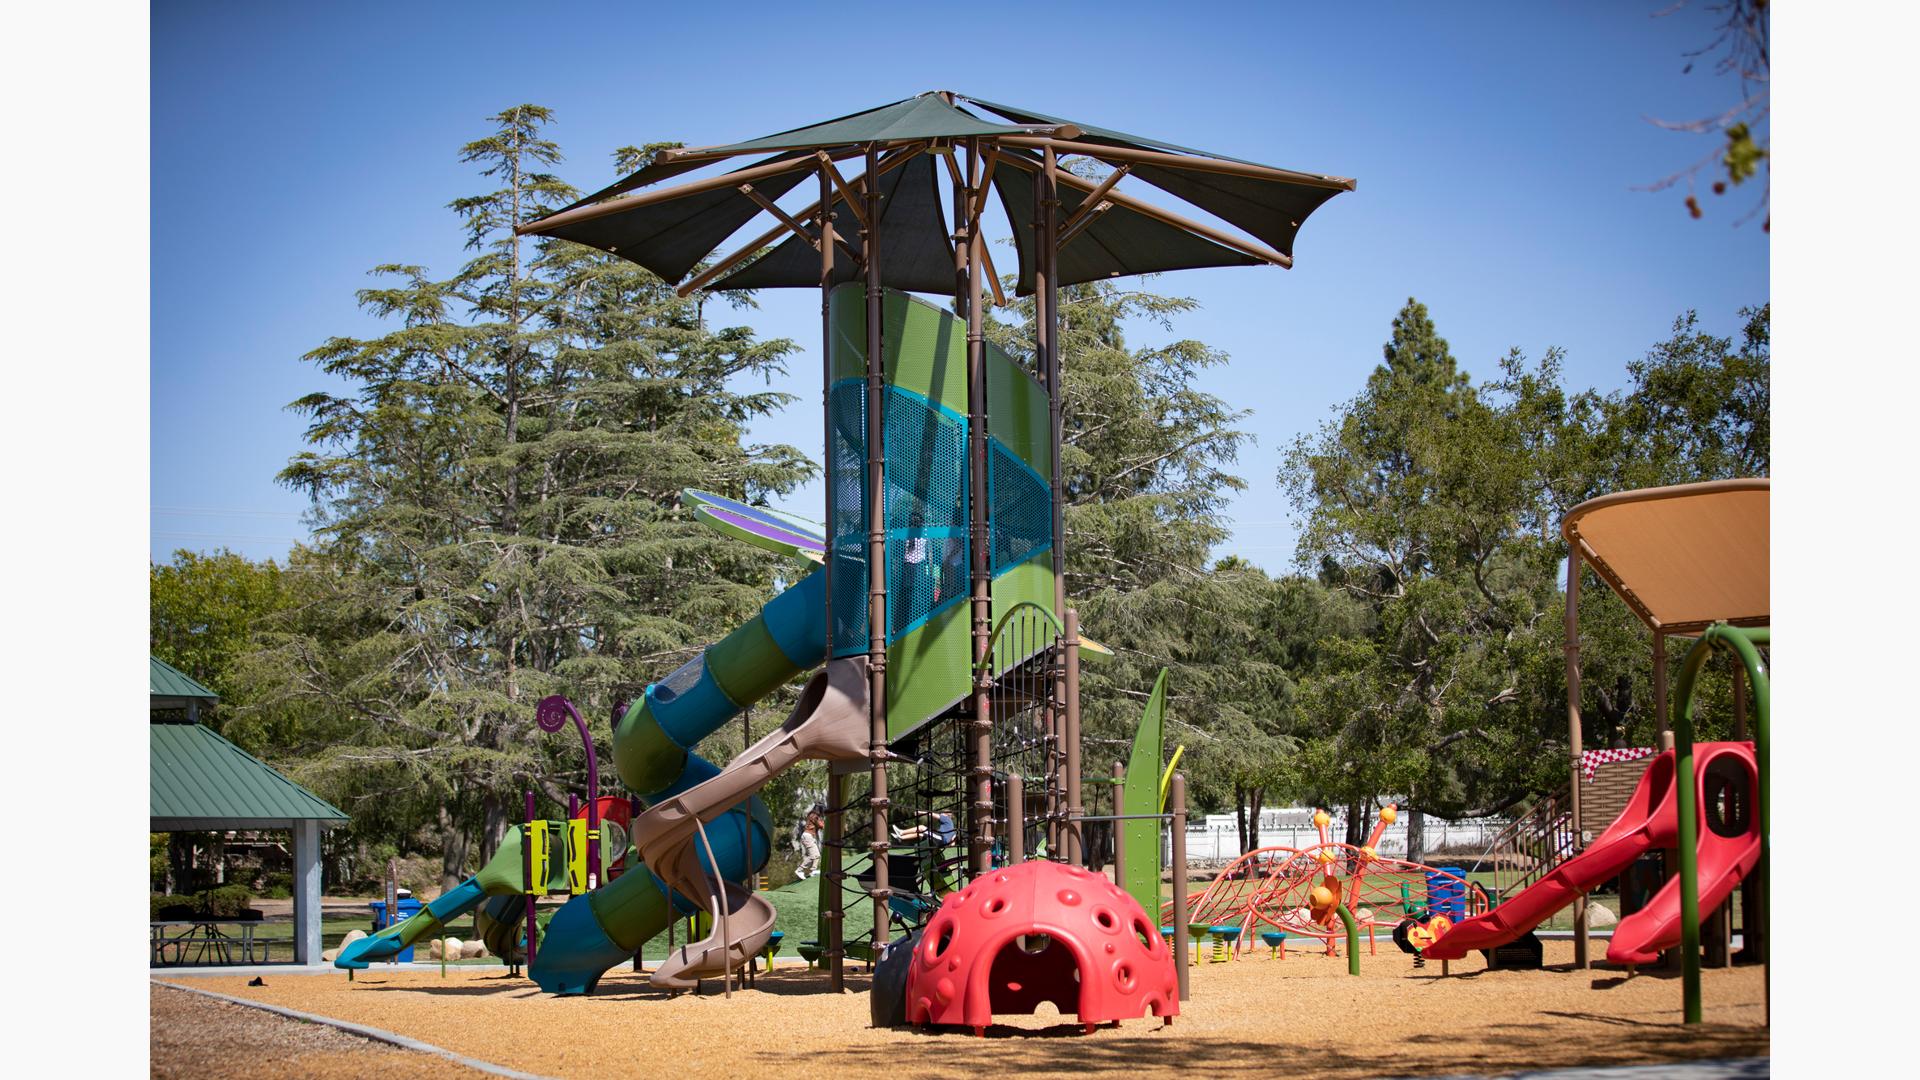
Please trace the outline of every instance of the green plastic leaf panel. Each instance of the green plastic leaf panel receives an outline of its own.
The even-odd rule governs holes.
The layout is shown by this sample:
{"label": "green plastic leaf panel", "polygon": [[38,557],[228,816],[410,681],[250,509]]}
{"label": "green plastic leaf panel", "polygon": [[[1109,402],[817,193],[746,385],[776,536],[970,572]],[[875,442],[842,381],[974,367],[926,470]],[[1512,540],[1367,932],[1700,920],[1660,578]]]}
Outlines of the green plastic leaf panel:
{"label": "green plastic leaf panel", "polygon": [[[963,603],[943,611],[891,645],[888,652],[888,739],[900,739],[958,703],[971,692],[971,604]],[[1032,603],[1051,610],[1054,598],[1054,577],[1049,554],[1042,552],[993,579],[991,584],[992,620],[995,625],[1020,603]]]}
{"label": "green plastic leaf panel", "polygon": [[[1126,814],[1160,813],[1159,790],[1164,748],[1164,726],[1168,670],[1163,668],[1155,682],[1134,740],[1123,785],[1123,807]],[[1160,878],[1160,822],[1151,820],[1130,820],[1121,823],[1120,833],[1125,870],[1123,888],[1147,910],[1158,910]]]}

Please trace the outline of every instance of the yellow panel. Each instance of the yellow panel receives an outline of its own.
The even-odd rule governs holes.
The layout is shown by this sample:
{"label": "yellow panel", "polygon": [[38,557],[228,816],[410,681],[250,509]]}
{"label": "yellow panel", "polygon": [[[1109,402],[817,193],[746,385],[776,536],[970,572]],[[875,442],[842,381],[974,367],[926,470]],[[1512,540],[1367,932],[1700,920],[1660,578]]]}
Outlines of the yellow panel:
{"label": "yellow panel", "polygon": [[588,822],[583,818],[574,818],[567,821],[567,862],[570,891],[576,896],[589,892],[587,857]]}
{"label": "yellow panel", "polygon": [[536,897],[547,895],[547,887],[551,840],[548,821],[540,820],[527,823],[526,832],[532,881],[527,884],[527,894]]}

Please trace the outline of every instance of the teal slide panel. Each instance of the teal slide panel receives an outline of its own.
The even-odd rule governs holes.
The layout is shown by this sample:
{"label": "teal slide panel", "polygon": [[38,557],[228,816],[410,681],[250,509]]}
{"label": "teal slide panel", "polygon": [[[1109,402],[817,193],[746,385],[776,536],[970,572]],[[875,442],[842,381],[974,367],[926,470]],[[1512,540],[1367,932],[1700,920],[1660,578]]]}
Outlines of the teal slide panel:
{"label": "teal slide panel", "polygon": [[816,568],[767,604],[762,614],[767,630],[780,650],[795,667],[805,670],[816,666],[824,660],[826,649],[824,618],[825,592],[825,573]]}
{"label": "teal slide panel", "polygon": [[487,895],[477,875],[437,898],[413,916],[367,937],[359,939],[343,947],[333,963],[343,969],[366,969],[371,962],[390,959],[423,938],[436,936],[435,932],[480,904]]}

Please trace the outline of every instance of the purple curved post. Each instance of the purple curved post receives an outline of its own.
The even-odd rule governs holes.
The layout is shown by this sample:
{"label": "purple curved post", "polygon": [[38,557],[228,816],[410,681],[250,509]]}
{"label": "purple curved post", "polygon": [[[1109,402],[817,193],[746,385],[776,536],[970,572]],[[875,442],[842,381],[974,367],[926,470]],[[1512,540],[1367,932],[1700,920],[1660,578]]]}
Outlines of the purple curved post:
{"label": "purple curved post", "polygon": [[560,731],[569,716],[582,740],[586,753],[588,773],[587,812],[588,834],[587,847],[588,890],[598,887],[601,875],[599,859],[600,823],[599,818],[597,757],[593,740],[586,722],[574,704],[563,695],[552,695],[540,700],[536,710],[536,722],[543,731],[550,733]]}

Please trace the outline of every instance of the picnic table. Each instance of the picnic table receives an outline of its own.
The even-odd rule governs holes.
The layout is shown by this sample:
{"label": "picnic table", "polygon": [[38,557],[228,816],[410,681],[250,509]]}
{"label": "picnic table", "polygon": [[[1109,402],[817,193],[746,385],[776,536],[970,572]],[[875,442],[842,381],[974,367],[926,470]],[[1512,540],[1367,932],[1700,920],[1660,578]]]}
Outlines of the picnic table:
{"label": "picnic table", "polygon": [[[155,966],[207,963],[210,955],[220,963],[231,964],[237,948],[243,963],[267,962],[271,947],[270,943],[260,942],[256,959],[255,929],[262,920],[206,917],[188,919],[156,920],[150,921],[152,961]],[[238,926],[237,936],[229,931]],[[186,958],[191,950],[193,959]]]}

